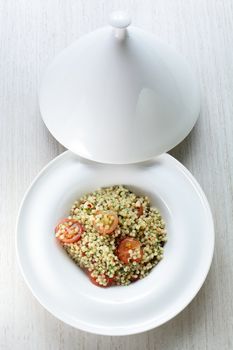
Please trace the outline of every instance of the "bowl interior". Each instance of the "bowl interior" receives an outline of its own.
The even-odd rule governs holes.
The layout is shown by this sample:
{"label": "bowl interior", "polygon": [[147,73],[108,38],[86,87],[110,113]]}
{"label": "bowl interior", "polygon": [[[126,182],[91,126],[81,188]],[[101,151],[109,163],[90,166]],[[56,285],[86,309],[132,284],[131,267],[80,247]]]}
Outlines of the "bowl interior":
{"label": "bowl interior", "polygon": [[[55,248],[56,250],[56,263],[61,267],[58,269],[63,269],[65,265],[67,270],[66,274],[68,279],[66,283],[70,281],[76,281],[72,287],[75,293],[80,292],[80,290],[91,298],[104,303],[124,303],[144,297],[151,292],[154,287],[153,279],[161,279],[163,272],[164,274],[163,260],[155,267],[147,277],[134,283],[129,286],[115,286],[107,289],[103,288],[103,289],[91,284],[87,276],[71,259],[66,253],[57,241],[52,234],[57,222],[61,219],[67,216],[72,205],[75,200],[80,198],[85,193],[77,182],[69,191],[64,192],[58,206],[54,208],[53,216],[57,218],[54,222],[47,221],[47,226],[44,230],[44,240],[47,241],[49,236],[52,236],[51,241],[51,246],[49,249],[52,254],[55,254]],[[172,223],[170,211],[159,194],[153,192],[149,187],[138,184],[135,181],[134,185],[124,182],[124,185],[139,195],[147,195],[151,201],[151,205],[159,209],[166,223],[166,227],[169,233],[174,232],[174,228],[172,228]],[[107,185],[100,179],[96,188],[93,182],[93,177],[90,177],[89,181],[86,185],[88,189],[87,192],[90,192],[90,188],[96,189]],[[166,244],[165,251],[166,256],[170,255],[169,250],[170,244]],[[120,184],[112,182],[107,184],[109,185]]]}

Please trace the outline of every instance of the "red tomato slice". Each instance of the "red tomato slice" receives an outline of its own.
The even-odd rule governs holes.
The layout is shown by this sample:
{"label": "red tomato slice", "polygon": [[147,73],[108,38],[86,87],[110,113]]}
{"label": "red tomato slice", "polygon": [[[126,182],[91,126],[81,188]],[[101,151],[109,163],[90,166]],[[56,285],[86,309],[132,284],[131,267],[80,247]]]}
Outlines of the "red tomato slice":
{"label": "red tomato slice", "polygon": [[[120,260],[124,263],[127,264],[131,261],[139,262],[142,260],[143,252],[141,248],[141,244],[138,240],[128,237],[124,239],[120,242],[120,243],[117,250],[117,255],[119,259]],[[134,251],[135,250],[139,250],[139,257],[135,258],[133,258],[131,257],[129,252],[130,250]]]}
{"label": "red tomato slice", "polygon": [[102,234],[111,234],[116,228],[119,222],[118,217],[116,213],[112,211],[97,211],[96,214],[95,222],[94,223],[97,230],[99,232]]}
{"label": "red tomato slice", "polygon": [[98,283],[95,277],[91,276],[91,272],[87,271],[89,272],[87,273],[90,280],[94,285],[101,287],[104,287]]}
{"label": "red tomato slice", "polygon": [[88,276],[91,282],[95,285],[99,287],[100,287],[104,288],[109,287],[115,284],[115,280],[114,276],[113,278],[107,277],[109,276],[104,275],[107,282],[107,285],[106,286],[102,285],[97,282],[96,277],[91,276],[91,273],[93,272],[87,271]]}
{"label": "red tomato slice", "polygon": [[74,219],[63,218],[58,224],[55,229],[55,234],[56,236],[61,242],[66,243],[74,243],[78,241],[80,239],[84,229],[83,225],[78,221]]}

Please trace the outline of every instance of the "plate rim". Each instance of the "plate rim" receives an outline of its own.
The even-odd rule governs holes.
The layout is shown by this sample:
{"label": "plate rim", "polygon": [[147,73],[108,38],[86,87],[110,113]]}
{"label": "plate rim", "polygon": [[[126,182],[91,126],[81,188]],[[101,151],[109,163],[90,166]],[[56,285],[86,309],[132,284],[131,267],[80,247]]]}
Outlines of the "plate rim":
{"label": "plate rim", "polygon": [[[156,321],[154,320],[144,323],[141,325],[131,327],[129,326],[123,328],[119,327],[111,328],[106,328],[102,326],[98,326],[87,323],[69,319],[65,313],[61,314],[58,310],[58,312],[44,302],[30,284],[30,278],[28,278],[24,272],[23,264],[22,264],[18,245],[19,241],[19,229],[18,231],[19,222],[24,205],[29,194],[36,183],[41,176],[43,174],[57,161],[70,155],[74,155],[78,159],[82,159],[78,156],[69,150],[66,150],[47,163],[39,172],[29,185],[24,194],[19,207],[16,221],[15,232],[15,246],[17,263],[21,274],[26,284],[34,297],[48,312],[61,321],[73,327],[73,328],[88,332],[93,334],[111,336],[123,336],[143,333],[162,325],[174,318],[188,306],[195,297],[203,285],[210,269],[214,254],[215,238],[214,221],[210,206],[206,196],[199,183],[187,168],[175,158],[169,154],[165,153],[156,158],[164,157],[168,159],[168,161],[173,162],[191,183],[201,198],[205,214],[208,220],[209,230],[209,234],[212,239],[210,240],[208,260],[207,259],[204,271],[200,280],[193,289],[193,291],[181,306],[173,308],[172,311]],[[112,164],[104,164],[107,166],[115,166]],[[87,159],[88,163],[93,163]],[[126,164],[122,164],[123,167]]]}

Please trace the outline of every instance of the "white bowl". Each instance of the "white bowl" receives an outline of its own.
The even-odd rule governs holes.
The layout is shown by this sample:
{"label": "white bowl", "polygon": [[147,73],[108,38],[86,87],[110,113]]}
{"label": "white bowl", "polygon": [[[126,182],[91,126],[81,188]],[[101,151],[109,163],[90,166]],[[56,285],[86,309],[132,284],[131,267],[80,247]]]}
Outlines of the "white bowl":
{"label": "white bowl", "polygon": [[[18,218],[16,243],[18,258],[22,273],[33,294],[44,307],[59,319],[77,328],[94,333],[108,335],[124,335],[142,332],[160,325],[177,315],[194,297],[205,280],[211,263],[214,247],[214,233],[213,222],[208,203],[199,185],[186,168],[166,153],[152,161],[131,165],[105,165],[81,160],[68,150],[48,164],[37,177],[29,189],[23,201]],[[160,210],[167,224],[168,238],[163,259],[147,277],[126,287],[99,288],[92,284],[79,267],[75,265],[55,239],[54,228],[59,219],[67,215],[73,201],[85,193],[106,185],[123,184],[142,194],[146,194],[151,198],[152,204]]]}

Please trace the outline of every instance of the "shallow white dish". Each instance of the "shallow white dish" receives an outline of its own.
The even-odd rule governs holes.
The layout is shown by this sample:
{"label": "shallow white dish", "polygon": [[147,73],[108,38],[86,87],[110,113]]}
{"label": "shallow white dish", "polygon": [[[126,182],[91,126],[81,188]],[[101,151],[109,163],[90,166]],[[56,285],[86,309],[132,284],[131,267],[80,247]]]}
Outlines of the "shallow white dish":
{"label": "shallow white dish", "polygon": [[[164,154],[155,160],[133,165],[105,165],[82,160],[68,150],[49,163],[39,174],[25,195],[18,218],[16,241],[17,254],[22,273],[33,294],[44,307],[59,319],[77,328],[94,333],[109,335],[124,335],[142,332],[161,325],[179,313],[194,297],[206,278],[212,259],[214,247],[214,232],[212,216],[205,195],[196,181],[186,168],[168,154]],[[54,238],[54,228],[59,219],[67,215],[74,199],[101,186],[107,186],[113,184],[123,184],[133,189],[140,194],[147,194],[151,199],[153,205],[161,211],[167,224],[168,241],[165,247],[164,259],[157,265],[147,277],[127,287],[100,288],[92,285],[84,273],[74,264]]]}

